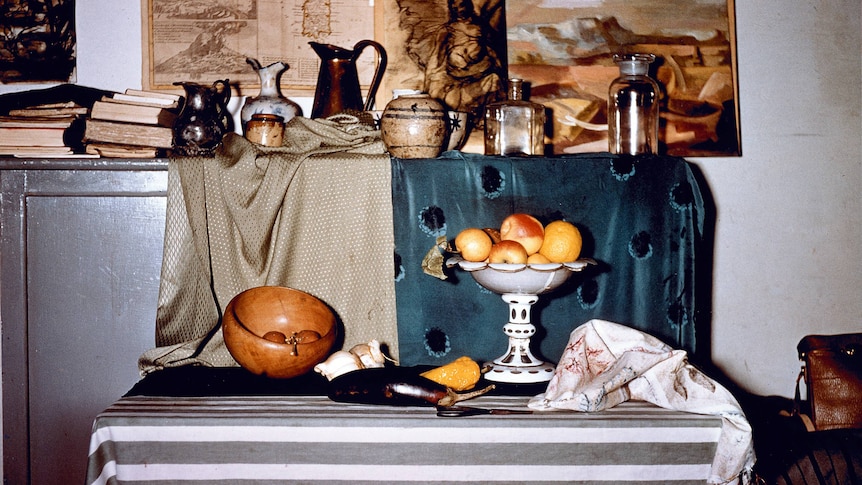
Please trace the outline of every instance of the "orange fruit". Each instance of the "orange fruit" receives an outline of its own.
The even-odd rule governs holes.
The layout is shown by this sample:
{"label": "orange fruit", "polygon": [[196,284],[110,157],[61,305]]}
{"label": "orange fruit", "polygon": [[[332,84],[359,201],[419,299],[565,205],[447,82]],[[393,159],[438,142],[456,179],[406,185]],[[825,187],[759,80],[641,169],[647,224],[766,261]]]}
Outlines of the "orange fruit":
{"label": "orange fruit", "polygon": [[488,258],[492,245],[491,237],[483,230],[478,228],[467,228],[458,233],[455,239],[455,248],[465,260],[475,262],[483,261]]}
{"label": "orange fruit", "polygon": [[552,262],[556,263],[571,262],[577,260],[582,248],[582,237],[577,227],[566,221],[559,220],[549,223],[545,228],[544,239],[541,247],[538,252]]}

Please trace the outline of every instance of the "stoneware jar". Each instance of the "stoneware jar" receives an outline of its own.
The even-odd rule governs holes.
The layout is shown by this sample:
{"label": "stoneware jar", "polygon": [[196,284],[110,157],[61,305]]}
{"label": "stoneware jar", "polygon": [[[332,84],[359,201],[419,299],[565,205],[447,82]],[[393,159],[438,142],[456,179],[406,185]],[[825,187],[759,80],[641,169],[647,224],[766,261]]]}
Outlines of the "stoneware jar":
{"label": "stoneware jar", "polygon": [[251,116],[251,118],[246,124],[246,138],[250,141],[265,146],[282,146],[283,142],[284,122],[282,117],[274,114],[259,113]]}
{"label": "stoneware jar", "polygon": [[403,95],[395,98],[387,104],[380,121],[381,136],[390,154],[395,157],[407,159],[416,158],[435,158],[443,151],[448,142],[449,120],[447,113],[443,105],[426,93]]}

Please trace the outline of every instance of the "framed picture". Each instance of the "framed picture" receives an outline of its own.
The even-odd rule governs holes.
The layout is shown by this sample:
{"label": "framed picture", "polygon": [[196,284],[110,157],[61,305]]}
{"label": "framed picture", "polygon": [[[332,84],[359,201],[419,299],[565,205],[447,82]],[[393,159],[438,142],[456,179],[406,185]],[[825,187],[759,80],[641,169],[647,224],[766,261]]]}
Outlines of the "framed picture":
{"label": "framed picture", "polygon": [[449,109],[470,113],[474,123],[479,120],[485,105],[505,97],[506,73],[504,0],[376,0],[380,6],[378,36],[388,52],[389,64],[380,92],[377,98],[380,109],[390,100],[394,89],[418,89],[443,102]]}
{"label": "framed picture", "polygon": [[[263,67],[282,60],[288,67],[279,80],[286,96],[313,96],[318,76],[319,58],[309,45],[311,41],[331,44],[350,49],[361,40],[375,38],[375,7],[367,0],[142,0],[144,48],[143,88],[151,90],[175,90],[174,81],[210,83],[226,78],[242,94],[254,95],[260,83],[256,72],[245,60],[255,58]],[[370,79],[373,73],[375,60],[373,53],[363,53],[356,63],[361,79]]]}
{"label": "framed picture", "polygon": [[531,100],[547,105],[553,116],[552,141],[555,153],[607,151],[606,118],[609,85],[619,72],[612,59],[613,54],[641,52],[657,55],[650,73],[661,86],[660,144],[666,154],[680,156],[740,156],[741,152],[733,0],[646,0],[635,2],[623,0],[506,0],[508,74],[531,82]]}
{"label": "framed picture", "polygon": [[40,83],[51,82],[72,83],[76,81],[76,49],[75,4],[74,0],[18,0],[0,2],[0,83]]}

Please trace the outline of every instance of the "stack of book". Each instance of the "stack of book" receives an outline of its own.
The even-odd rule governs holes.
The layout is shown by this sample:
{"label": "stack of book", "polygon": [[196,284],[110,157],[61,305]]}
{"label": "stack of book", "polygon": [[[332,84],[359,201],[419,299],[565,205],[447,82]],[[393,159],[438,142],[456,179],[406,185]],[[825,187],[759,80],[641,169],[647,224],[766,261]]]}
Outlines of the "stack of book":
{"label": "stack of book", "polygon": [[94,103],[85,127],[84,138],[87,153],[108,157],[149,158],[163,156],[166,149],[171,148],[173,137],[172,126],[180,106],[182,97],[178,94],[127,89],[124,93],[116,93],[110,96],[106,96]]}
{"label": "stack of book", "polygon": [[10,110],[0,118],[0,155],[7,155],[27,157],[34,156],[57,156],[72,155],[75,150],[80,150],[82,143],[82,130],[83,116],[87,114],[88,109],[73,102],[63,102],[38,105]]}

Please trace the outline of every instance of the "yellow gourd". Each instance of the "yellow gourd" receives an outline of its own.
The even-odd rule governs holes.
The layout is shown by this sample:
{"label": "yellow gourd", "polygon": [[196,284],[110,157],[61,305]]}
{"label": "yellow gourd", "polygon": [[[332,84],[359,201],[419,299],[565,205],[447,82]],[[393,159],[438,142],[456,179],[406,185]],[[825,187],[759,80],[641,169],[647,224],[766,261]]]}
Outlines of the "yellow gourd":
{"label": "yellow gourd", "polygon": [[454,361],[444,365],[427,371],[421,374],[422,376],[456,391],[462,391],[473,388],[479,380],[481,376],[481,370],[479,366],[475,361],[468,357],[464,356],[459,358]]}

